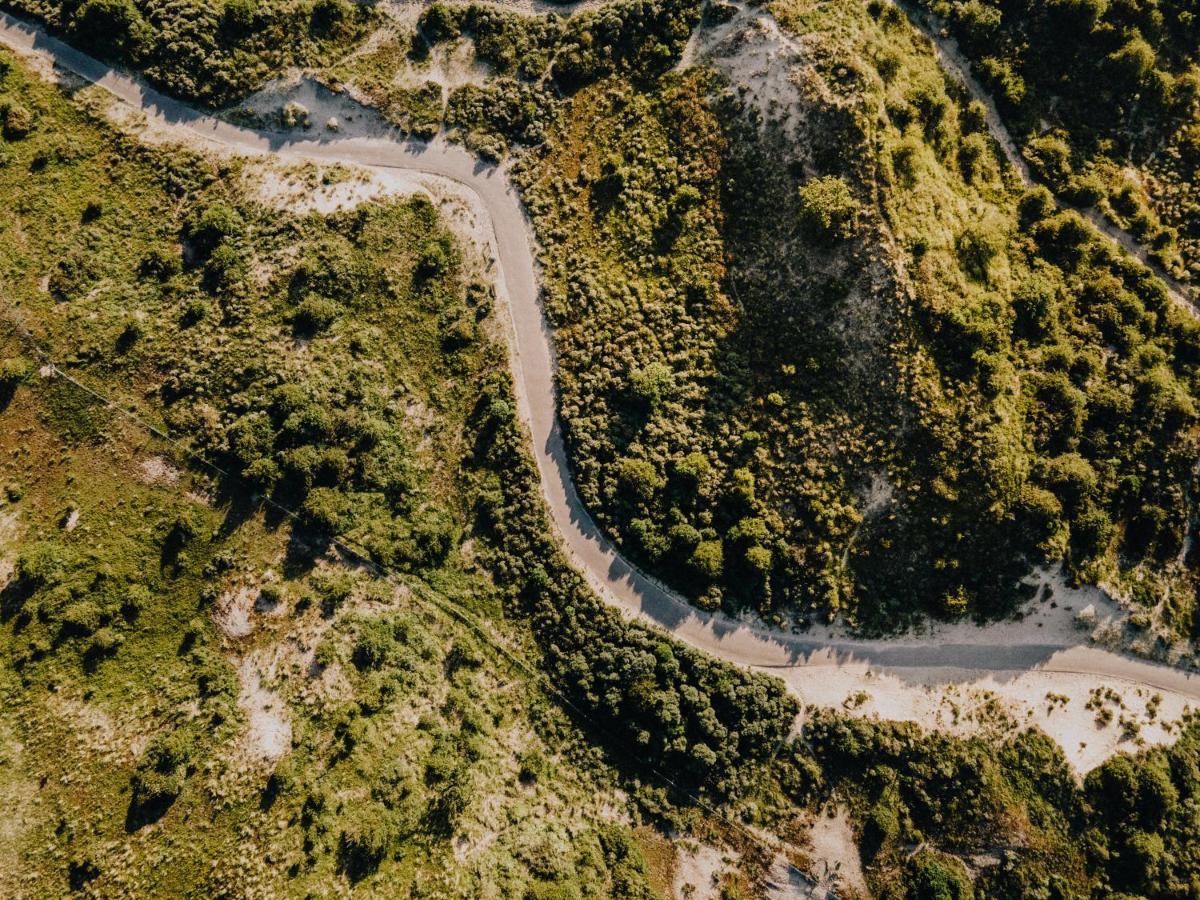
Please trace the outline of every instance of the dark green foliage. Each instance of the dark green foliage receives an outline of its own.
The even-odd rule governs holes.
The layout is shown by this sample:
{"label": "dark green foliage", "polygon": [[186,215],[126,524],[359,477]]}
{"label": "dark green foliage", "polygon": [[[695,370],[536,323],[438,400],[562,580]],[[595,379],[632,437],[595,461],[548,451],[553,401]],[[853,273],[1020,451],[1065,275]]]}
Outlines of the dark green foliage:
{"label": "dark green foliage", "polygon": [[692,0],[619,0],[596,10],[585,10],[564,20],[557,16],[529,17],[491,6],[473,5],[464,8],[435,3],[425,8],[420,19],[421,30],[430,41],[444,41],[463,33],[473,38],[479,56],[493,66],[500,75],[516,77],[525,81],[537,81],[548,72],[563,89],[574,90],[614,73],[624,73],[641,80],[661,74],[677,59],[690,33],[699,21],[700,5]]}
{"label": "dark green foliage", "polygon": [[72,31],[83,44],[101,55],[113,57],[125,56],[136,64],[144,53],[150,38],[150,33],[146,23],[132,0],[87,0],[78,9],[71,21]]}
{"label": "dark green foliage", "polygon": [[556,81],[566,89],[576,89],[615,72],[627,73],[635,79],[646,79],[665,72],[677,58],[693,28],[699,23],[700,5],[692,0],[622,0],[597,10],[584,12],[568,20],[564,37],[554,61],[552,73]]}
{"label": "dark green foliage", "polygon": [[480,464],[491,465],[508,459],[506,474],[481,496],[480,519],[492,540],[491,563],[524,612],[530,616],[552,679],[588,715],[584,724],[595,729],[621,763],[635,769],[646,764],[671,773],[678,782],[730,793],[739,790],[739,777],[756,761],[765,758],[787,733],[798,708],[779,683],[735,669],[622,620],[591,593],[579,576],[563,564],[545,532],[546,524],[539,506],[536,470],[520,450],[522,436],[511,416],[495,417],[507,387],[498,375],[479,402],[476,424],[482,442]]}
{"label": "dark green foliage", "polygon": [[348,826],[341,834],[339,840],[339,862],[352,882],[360,880],[375,871],[398,838],[398,830],[391,812],[379,803],[369,802],[357,808]]}
{"label": "dark green foliage", "polygon": [[23,356],[12,356],[0,359],[0,412],[8,404],[19,385],[25,381],[33,371],[33,364],[29,359]]}
{"label": "dark green foliage", "polygon": [[360,38],[374,17],[367,7],[338,0],[316,0],[312,3],[255,2],[228,0],[224,3],[168,2],[161,0],[87,0],[81,3],[61,3],[56,0],[15,0],[9,5],[22,13],[39,18],[102,57],[145,71],[152,81],[174,95],[216,106],[232,103],[251,92],[278,70],[293,64],[316,64]]}
{"label": "dark green foliage", "polygon": [[927,851],[922,851],[910,858],[905,866],[904,879],[907,886],[905,900],[973,900],[974,894],[969,876],[962,864],[956,860]]}
{"label": "dark green foliage", "polygon": [[328,329],[338,317],[340,310],[339,305],[330,299],[310,295],[297,306],[292,318],[295,330],[300,334],[310,336]]}
{"label": "dark green foliage", "polygon": [[[710,99],[701,76],[664,78],[651,93],[614,81],[578,92],[539,156],[517,168],[542,242],[547,311],[555,327],[566,437],[582,499],[627,554],[705,607],[752,607],[765,616],[849,614],[859,626],[883,630],[922,612],[948,617],[1001,615],[1021,599],[1010,587],[1037,560],[1065,558],[1077,568],[1125,570],[1178,553],[1189,511],[1182,493],[1195,419],[1193,337],[1148,271],[1115,253],[1077,212],[1060,213],[1044,188],[1016,198],[1003,183],[979,108],[966,108],[930,62],[917,78],[908,59],[908,83],[885,98],[879,122],[813,103],[813,170],[832,174],[806,178],[780,164],[793,149],[770,142],[742,109]],[[955,184],[955,202],[970,194],[973,211],[947,234],[945,221],[927,223],[940,248],[915,238],[904,266],[880,258],[874,210],[848,188],[879,178],[870,134],[895,133],[895,147],[911,146],[915,181],[890,184],[886,203],[925,205],[936,191],[921,168],[936,156],[956,179],[963,130],[977,137],[971,185]],[[887,481],[887,507],[862,518],[864,491]],[[753,536],[739,528],[743,519],[759,523]],[[923,228],[893,212],[901,229]]]}
{"label": "dark green foliage", "polygon": [[1200,869],[1200,845],[1196,841],[1194,808],[1200,793],[1200,724],[1193,718],[1175,745],[1130,756],[1115,756],[1087,776],[1083,790],[1089,806],[1091,828],[1088,840],[1090,863],[1108,889],[1151,898],[1185,896],[1197,887],[1196,876]]}
{"label": "dark green foliage", "polygon": [[[1200,274],[1200,216],[1188,198],[1195,191],[1195,174],[1184,160],[1189,125],[1194,122],[1200,75],[1200,24],[1192,4],[1178,0],[1139,0],[1109,3],[1102,0],[975,0],[969,3],[923,0],[924,4],[946,18],[998,101],[1036,175],[1072,202],[1084,207],[1107,201],[1120,224],[1149,246],[1154,257],[1171,269]],[[1118,168],[1131,164],[1153,173],[1154,182],[1145,187],[1113,177]],[[1047,131],[1045,121],[1057,127]]]}
{"label": "dark green foliage", "polygon": [[35,117],[28,107],[20,103],[10,100],[5,100],[0,105],[0,131],[6,139],[12,141],[21,139],[29,135],[35,124]]}
{"label": "dark green foliage", "polygon": [[161,734],[150,743],[143,754],[132,783],[132,793],[126,827],[133,830],[155,821],[163,815],[182,791],[194,764],[196,751],[195,734],[188,728],[180,727]]}

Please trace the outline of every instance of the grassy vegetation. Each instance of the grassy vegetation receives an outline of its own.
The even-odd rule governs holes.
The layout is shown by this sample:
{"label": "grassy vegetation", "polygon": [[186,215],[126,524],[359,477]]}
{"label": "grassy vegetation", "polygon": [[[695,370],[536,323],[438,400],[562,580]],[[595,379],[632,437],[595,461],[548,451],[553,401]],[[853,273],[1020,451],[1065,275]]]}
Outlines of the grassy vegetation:
{"label": "grassy vegetation", "polygon": [[[501,639],[536,662],[524,630],[504,624],[500,596],[463,543],[473,515],[459,468],[472,440],[466,421],[481,370],[503,366],[503,349],[487,338],[488,296],[467,278],[459,247],[424,200],[372,205],[339,218],[289,216],[251,201],[243,163],[218,163],[178,150],[145,148],[112,132],[5,56],[2,97],[32,111],[29,133],[6,145],[0,188],[15,216],[4,223],[3,424],[0,639],[4,808],[21,814],[3,841],[5,892],[162,894],[329,893],[349,886],[450,895],[552,891],[574,884],[577,896],[644,896],[646,876],[640,845],[620,817],[606,825],[600,807],[624,808],[612,780],[534,679],[428,603],[430,599],[490,618]],[[64,380],[44,374],[19,326],[30,328],[69,374],[118,397],[117,403],[179,438],[168,445]],[[366,542],[379,561],[423,576],[408,588],[357,570],[328,546],[332,534]],[[190,463],[183,451],[200,452],[231,472],[227,477]],[[279,514],[282,506],[303,510],[296,523]]]}
{"label": "grassy vegetation", "polygon": [[[0,582],[0,798],[22,817],[0,844],[6,891],[160,894],[394,892],[429,895],[650,896],[663,843],[629,824],[638,814],[738,846],[751,881],[772,862],[759,845],[690,804],[698,791],[752,825],[788,835],[828,803],[848,804],[872,888],[884,896],[1184,896],[1193,891],[1197,724],[1186,724],[1177,746],[1114,759],[1077,786],[1054,745],[1036,732],[963,740],[811,710],[802,742],[786,739],[797,707],[776,682],[733,669],[618,619],[566,565],[551,540],[490,314],[490,296],[427,201],[369,204],[331,217],[285,215],[251,199],[249,164],[145,147],[105,126],[6,58],[0,100],[28,114],[3,145],[0,191],[17,215],[0,226],[6,318],[0,325],[0,487]],[[1066,550],[1084,572],[1173,552],[1170,516],[1141,551],[1123,499],[1159,498],[1171,458],[1154,455],[1186,433],[1191,337],[1150,278],[1002,179],[992,149],[972,150],[971,110],[937,81],[915,92],[930,63],[914,46],[891,70],[886,96],[869,72],[838,74],[839,56],[822,56],[821,77],[844,79],[844,100],[812,109],[812,155],[789,170],[770,136],[743,127],[705,72],[666,77],[650,91],[620,77],[578,88],[543,150],[518,167],[546,253],[547,300],[560,328],[566,412],[585,487],[608,484],[609,466],[590,465],[582,417],[594,395],[625,435],[613,494],[589,497],[621,534],[621,503],[680,505],[628,528],[648,558],[655,527],[688,546],[687,581],[712,601],[757,602],[730,587],[756,569],[778,604],[806,596],[779,572],[818,578],[813,610],[840,603],[887,623],[920,608],[919,583],[952,590],[942,613],[992,609],[957,574],[1034,521],[1046,555]],[[830,319],[845,315],[861,269],[896,303],[868,317],[884,369],[854,369]],[[914,597],[872,607],[878,555],[929,545],[957,568],[913,557]],[[785,495],[806,483],[812,522],[853,541],[847,563],[809,536],[780,543]],[[896,536],[857,527],[855,489],[880,470],[897,491]],[[902,23],[851,12],[820,25],[837,41],[857,34],[879,52],[907,53]],[[522,658],[538,662],[578,716],[569,724],[539,682],[437,607],[466,610]],[[19,321],[74,375],[120,399],[111,409],[48,373],[15,326]],[[791,282],[753,254],[785,214]],[[1121,393],[1157,419],[1123,418],[1114,437],[1091,412]],[[332,541],[351,542],[404,577],[381,580],[337,551]],[[1017,493],[990,532],[979,524],[993,482]],[[1106,547],[1076,550],[1099,509],[1112,524]],[[182,447],[158,442],[120,413],[124,407],[174,434]],[[1019,448],[1014,470],[981,462],[997,444]],[[1074,288],[1112,278],[1124,292],[1099,301]],[[620,367],[584,365],[611,345],[630,348]],[[1079,417],[1048,401],[1071,389],[1085,395]],[[1019,431],[1012,444],[975,438],[998,422]],[[189,463],[181,448],[203,453],[230,474]]]}
{"label": "grassy vegetation", "polygon": [[1200,211],[1196,202],[1200,139],[1197,117],[1200,100],[1200,30],[1193,5],[1173,0],[1147,0],[1032,3],[1021,0],[974,0],[965,3],[928,0],[922,4],[945,19],[999,104],[1037,175],[1067,199],[1084,207],[1098,203],[1111,218],[1152,249],[1158,261],[1177,274],[1200,278]]}

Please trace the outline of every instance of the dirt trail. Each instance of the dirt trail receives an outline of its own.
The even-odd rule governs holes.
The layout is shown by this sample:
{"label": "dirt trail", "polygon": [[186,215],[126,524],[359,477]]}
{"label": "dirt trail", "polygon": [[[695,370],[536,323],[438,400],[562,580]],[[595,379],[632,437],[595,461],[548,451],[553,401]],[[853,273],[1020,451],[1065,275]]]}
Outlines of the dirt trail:
{"label": "dirt trail", "polygon": [[[894,0],[897,7],[905,13],[911,23],[930,40],[940,63],[966,88],[971,97],[985,107],[987,128],[1022,182],[1029,187],[1036,182],[1014,139],[1005,124],[991,95],[973,74],[970,62],[959,49],[956,40],[944,35],[944,23],[931,13],[915,8],[911,3]],[[1100,234],[1153,271],[1166,287],[1172,299],[1195,314],[1200,314],[1193,288],[1174,278],[1157,262],[1151,258],[1147,250],[1127,232],[1106,219],[1098,209],[1077,210]],[[1059,209],[1075,209],[1056,197],[1055,202]]]}

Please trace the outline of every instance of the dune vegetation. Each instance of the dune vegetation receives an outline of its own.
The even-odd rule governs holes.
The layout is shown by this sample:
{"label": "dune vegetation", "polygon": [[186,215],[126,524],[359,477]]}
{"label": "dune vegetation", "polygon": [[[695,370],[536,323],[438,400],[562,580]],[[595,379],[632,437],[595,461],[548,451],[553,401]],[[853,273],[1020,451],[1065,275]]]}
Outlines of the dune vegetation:
{"label": "dune vegetation", "polygon": [[[972,738],[803,706],[775,679],[727,664],[619,617],[566,562],[551,532],[517,408],[487,270],[427,197],[378,198],[329,214],[285,211],[263,199],[258,162],[142,139],[111,124],[97,89],[52,86],[11,54],[0,54],[0,246],[0,810],[0,890],[11,894],[332,895],[643,897],[671,895],[684,839],[714,846],[734,860],[718,876],[725,896],[758,896],[773,866],[809,871],[807,835],[820,816],[845,811],[869,889],[880,897],[1188,897],[1196,893],[1200,724],[1185,716],[1173,747],[1128,747],[1079,782],[1050,738],[999,713]],[[526,16],[491,4],[434,5],[350,55],[381,13],[332,3],[170,8],[92,0],[80,7],[20,5],[86,48],[140,70],[170,92],[211,105],[237,101],[285,65],[311,65],[418,137],[441,133],[511,167],[537,236],[573,471],[589,510],[630,556],[702,605],[787,623],[831,619],[877,634],[926,618],[1003,617],[1023,599],[1015,583],[1036,564],[1063,561],[1072,577],[1111,584],[1164,641],[1197,634],[1191,531],[1200,330],[1158,280],[1042,187],[1025,189],[1007,168],[974,104],[900,10],[888,5],[778,0],[761,8],[672,0],[621,0],[571,16]],[[789,69],[760,95],[736,61],[679,67],[700,22],[711,32],[742,16]],[[443,90],[412,86],[447,48],[470,49],[489,77]],[[1183,51],[1165,41],[1153,67],[1184,83]],[[303,173],[317,185],[348,176],[334,167]]]}

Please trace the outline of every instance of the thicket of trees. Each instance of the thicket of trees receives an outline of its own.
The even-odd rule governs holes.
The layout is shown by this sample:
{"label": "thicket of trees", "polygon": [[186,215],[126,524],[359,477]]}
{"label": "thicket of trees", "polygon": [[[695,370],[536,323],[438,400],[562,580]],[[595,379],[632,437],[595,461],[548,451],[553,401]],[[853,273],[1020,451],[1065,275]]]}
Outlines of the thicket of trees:
{"label": "thicket of trees", "polygon": [[[831,712],[817,712],[806,725],[805,736],[811,748],[811,763],[802,755],[789,759],[797,783],[816,797],[845,791],[856,806],[860,853],[882,897],[1038,897],[1139,896],[1149,898],[1191,897],[1199,886],[1194,810],[1200,787],[1200,721],[1189,719],[1174,746],[1116,755],[1087,775],[1080,787],[1055,744],[1041,732],[1022,730],[999,742],[925,734],[913,725],[856,720]],[[1000,859],[969,874],[963,862],[985,849]]]}
{"label": "thicket of trees", "polygon": [[[865,626],[887,628],[914,615],[1001,614],[1020,598],[1012,586],[1036,561],[1066,557],[1079,572],[1105,566],[1169,565],[1181,548],[1189,513],[1185,491],[1194,452],[1196,329],[1151,274],[1093,235],[1077,214],[1058,215],[1039,191],[1020,199],[1004,186],[979,105],[969,103],[918,48],[902,16],[839,8],[829,16],[855,16],[879,81],[829,68],[825,76],[840,102],[808,105],[802,138],[783,139],[721,98],[702,74],[662,79],[652,94],[615,79],[577,93],[542,151],[516,167],[542,244],[547,310],[556,328],[563,415],[581,494],[595,515],[639,562],[708,606],[850,612]],[[972,205],[972,216],[949,225],[935,205],[952,200]],[[1185,589],[1169,616],[1182,634],[1194,627]],[[888,228],[904,235],[907,277],[888,252]],[[884,511],[863,518],[864,495],[877,483]],[[858,185],[880,184],[888,224]]]}
{"label": "thicket of trees", "polygon": [[437,43],[465,34],[473,39],[479,57],[493,66],[497,74],[536,82],[549,77],[562,89],[572,91],[616,72],[641,80],[661,74],[674,63],[699,19],[701,5],[693,0],[620,0],[593,10],[585,10],[566,18],[553,15],[531,17],[480,4],[463,6],[434,3],[424,9],[418,24],[426,38]]}
{"label": "thicket of trees", "polygon": [[145,72],[151,80],[175,96],[218,107],[237,101],[288,65],[312,65],[361,38],[374,17],[368,6],[341,0],[306,0],[296,3],[229,0],[220,3],[170,2],[163,0],[90,0],[67,2],[52,0],[10,0],[5,5],[19,13],[32,16],[63,32],[70,41],[104,58]]}
{"label": "thicket of trees", "polygon": [[[535,467],[523,448],[524,438],[510,403],[507,375],[497,375],[483,389],[474,419],[477,436],[475,463],[483,477],[477,510],[479,528],[490,540],[489,564],[521,613],[530,617],[552,682],[586,713],[582,723],[630,770],[651,769],[668,773],[682,787],[701,787],[726,795],[745,793],[750,787],[746,780],[753,767],[768,758],[786,737],[800,708],[778,681],[720,662],[641,626],[628,623],[596,597],[581,576],[567,566],[548,531]],[[658,776],[646,770],[649,782],[657,785]]]}

